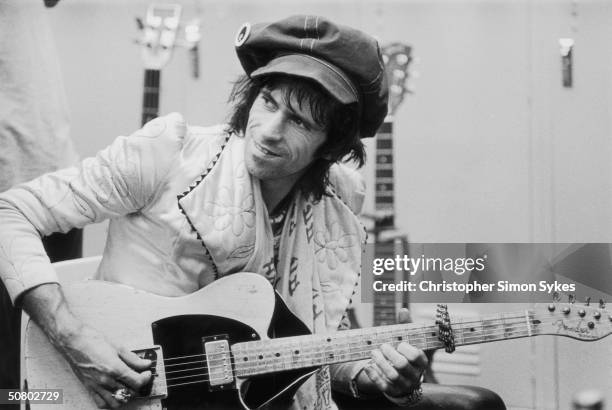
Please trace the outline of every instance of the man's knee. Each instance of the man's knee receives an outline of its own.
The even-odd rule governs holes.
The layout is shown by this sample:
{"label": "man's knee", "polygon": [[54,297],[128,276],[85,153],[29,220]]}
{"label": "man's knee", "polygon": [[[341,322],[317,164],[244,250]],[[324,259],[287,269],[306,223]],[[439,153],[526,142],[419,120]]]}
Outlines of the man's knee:
{"label": "man's knee", "polygon": [[496,393],[485,388],[472,386],[462,386],[465,390],[462,399],[464,405],[463,409],[482,410],[505,410],[506,406],[500,396]]}
{"label": "man's knee", "polygon": [[423,383],[423,401],[415,409],[421,410],[430,409],[459,410],[502,410],[506,409],[502,399],[497,394],[490,390],[481,387],[471,386],[443,385],[437,384]]}

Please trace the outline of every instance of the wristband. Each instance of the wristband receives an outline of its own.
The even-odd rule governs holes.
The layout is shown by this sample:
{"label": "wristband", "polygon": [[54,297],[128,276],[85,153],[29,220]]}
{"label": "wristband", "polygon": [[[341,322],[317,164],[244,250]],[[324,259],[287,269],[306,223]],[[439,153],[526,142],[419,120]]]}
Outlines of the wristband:
{"label": "wristband", "polygon": [[422,390],[422,383],[424,379],[424,374],[421,374],[420,380],[418,382],[411,391],[404,395],[396,397],[388,395],[387,393],[383,392],[383,395],[390,401],[394,404],[401,407],[407,407],[416,404],[421,401],[423,393]]}
{"label": "wristband", "polygon": [[383,395],[390,401],[394,404],[401,407],[406,407],[411,406],[418,403],[422,398],[422,388],[420,385],[414,389],[409,393],[403,396],[395,397],[389,395],[383,392]]}

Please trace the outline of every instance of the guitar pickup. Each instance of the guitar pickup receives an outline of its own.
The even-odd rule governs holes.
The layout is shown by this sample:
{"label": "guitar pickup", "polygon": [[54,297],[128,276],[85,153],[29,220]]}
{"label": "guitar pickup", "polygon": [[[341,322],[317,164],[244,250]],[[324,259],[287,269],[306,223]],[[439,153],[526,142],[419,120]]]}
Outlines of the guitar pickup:
{"label": "guitar pickup", "polygon": [[143,359],[151,360],[151,365],[149,369],[153,375],[150,383],[149,383],[140,390],[136,398],[166,398],[168,394],[166,381],[164,376],[165,372],[164,361],[161,346],[155,346],[151,348],[135,350],[133,352]]}
{"label": "guitar pickup", "polygon": [[205,352],[209,378],[209,391],[223,390],[227,387],[233,387],[234,383],[234,379],[231,360],[231,353],[227,334],[202,338],[202,342]]}

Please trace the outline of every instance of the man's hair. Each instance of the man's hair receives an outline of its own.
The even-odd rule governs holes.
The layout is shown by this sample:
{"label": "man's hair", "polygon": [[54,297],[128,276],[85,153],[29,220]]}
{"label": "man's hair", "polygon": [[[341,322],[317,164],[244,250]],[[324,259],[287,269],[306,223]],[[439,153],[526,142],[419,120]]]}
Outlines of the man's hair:
{"label": "man's hair", "polygon": [[292,96],[300,108],[306,104],[310,109],[314,121],[326,131],[326,140],[315,154],[315,160],[310,164],[302,177],[297,183],[304,196],[312,195],[315,200],[319,201],[326,192],[326,187],[329,182],[329,169],[332,164],[341,160],[355,161],[359,167],[363,166],[365,159],[365,148],[359,136],[359,116],[357,104],[344,105],[333,98],[317,84],[309,80],[296,77],[280,75],[270,75],[254,81],[244,74],[236,81],[230,94],[229,101],[233,106],[228,123],[231,131],[243,135],[246,129],[251,107],[259,93],[264,88],[274,89],[281,83],[287,83],[291,86],[281,88],[283,101],[291,109]]}

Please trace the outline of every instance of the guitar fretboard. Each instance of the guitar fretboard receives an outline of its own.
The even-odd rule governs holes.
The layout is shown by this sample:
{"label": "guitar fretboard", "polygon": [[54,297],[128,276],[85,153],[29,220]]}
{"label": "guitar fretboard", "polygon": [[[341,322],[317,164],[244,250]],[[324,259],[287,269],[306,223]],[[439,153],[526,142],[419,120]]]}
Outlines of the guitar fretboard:
{"label": "guitar fretboard", "polygon": [[375,209],[378,211],[383,211],[387,214],[385,218],[377,220],[375,228],[378,231],[386,229],[394,229],[394,179],[393,144],[393,124],[391,118],[387,118],[378,131],[376,138],[376,162],[375,185]]}
{"label": "guitar fretboard", "polygon": [[[235,376],[239,377],[333,364],[370,358],[372,350],[378,348],[385,342],[395,346],[404,341],[422,350],[432,350],[444,348],[444,343],[439,340],[439,329],[437,325],[427,326],[412,324],[402,324],[378,327],[349,330],[326,335],[310,335],[233,344],[232,349],[235,368]],[[475,320],[455,320],[452,326],[456,346],[490,342],[539,335],[539,323],[533,312],[528,310],[523,312],[497,314]]]}
{"label": "guitar fretboard", "polygon": [[[388,116],[379,129],[376,138],[376,161],[375,184],[375,208],[378,215],[383,213],[384,217],[376,219],[374,229],[376,241],[375,246],[375,258],[394,258],[397,252],[394,240],[382,241],[380,237],[381,232],[395,230],[394,217],[394,169],[393,146],[393,126],[392,117]],[[396,292],[385,292],[381,291],[373,294],[373,326],[389,325],[396,323]],[[396,271],[385,271],[377,278],[385,283],[392,283],[396,281]]]}
{"label": "guitar fretboard", "polygon": [[146,69],[145,72],[144,81],[142,115],[141,125],[145,124],[159,115],[160,77],[162,71],[155,69]]}

